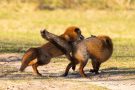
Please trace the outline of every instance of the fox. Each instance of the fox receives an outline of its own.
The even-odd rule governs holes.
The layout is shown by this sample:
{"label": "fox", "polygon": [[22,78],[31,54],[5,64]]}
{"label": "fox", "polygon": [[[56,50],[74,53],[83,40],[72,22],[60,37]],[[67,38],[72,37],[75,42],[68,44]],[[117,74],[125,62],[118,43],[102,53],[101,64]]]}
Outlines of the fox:
{"label": "fox", "polygon": [[[62,50],[60,49],[56,46],[50,42],[47,43],[39,47],[35,48],[29,48],[25,53],[22,58],[21,66],[20,67],[19,71],[22,72],[24,71],[27,66],[32,66],[33,70],[33,74],[38,76],[42,76],[41,72],[40,74],[37,68],[39,67],[37,66],[40,66],[48,64],[52,58],[57,57],[63,55],[65,55],[70,61],[71,59],[70,55],[68,55],[69,52],[70,54],[71,50],[71,46],[72,45],[68,44],[70,46],[66,46],[68,47],[68,52],[67,55],[64,49]],[[65,43],[67,43],[75,41],[84,39],[84,37],[81,33],[80,27],[79,29],[77,26],[71,26],[69,27],[68,27],[62,35],[58,36],[60,38],[63,40],[65,40]],[[75,65],[72,69],[74,70],[75,69]]]}
{"label": "fox", "polygon": [[[71,62],[67,65],[64,75],[65,76],[67,76],[69,71],[71,67],[76,65],[80,63],[79,72],[82,77],[87,77],[87,76],[84,72],[84,70],[83,70],[86,65],[88,61],[88,59],[91,59],[92,61],[92,67],[94,68],[89,71],[92,72],[96,74],[99,74],[99,71],[98,73],[101,64],[106,61],[110,58],[113,52],[113,44],[112,40],[109,36],[103,35],[99,35],[97,36],[93,35],[85,39],[72,42],[73,43],[69,43],[72,45],[72,54],[69,55],[72,57],[72,62]],[[45,30],[42,33],[42,37],[47,40],[50,41],[56,46],[61,47],[58,49],[65,49],[65,51],[68,51],[68,49],[66,46],[68,46],[68,44],[56,35],[49,32]],[[70,52],[66,52],[68,53]],[[73,62],[75,63],[72,63]]]}

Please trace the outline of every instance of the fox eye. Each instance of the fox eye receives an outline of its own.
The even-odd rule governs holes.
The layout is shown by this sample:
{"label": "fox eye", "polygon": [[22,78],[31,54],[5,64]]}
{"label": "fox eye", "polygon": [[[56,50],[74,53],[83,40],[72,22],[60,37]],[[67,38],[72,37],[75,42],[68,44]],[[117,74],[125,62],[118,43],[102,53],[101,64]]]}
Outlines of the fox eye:
{"label": "fox eye", "polygon": [[81,30],[79,28],[75,28],[75,32],[79,34],[81,34]]}

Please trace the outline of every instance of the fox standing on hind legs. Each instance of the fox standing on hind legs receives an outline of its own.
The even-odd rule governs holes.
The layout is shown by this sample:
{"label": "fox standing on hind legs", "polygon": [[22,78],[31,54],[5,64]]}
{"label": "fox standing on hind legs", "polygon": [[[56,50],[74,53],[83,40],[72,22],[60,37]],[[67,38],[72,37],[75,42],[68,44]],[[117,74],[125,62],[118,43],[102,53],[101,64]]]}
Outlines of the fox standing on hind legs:
{"label": "fox standing on hind legs", "polygon": [[[96,73],[94,74],[98,74],[98,71],[100,67],[101,63],[102,63],[109,59],[112,54],[113,50],[113,44],[111,38],[107,36],[101,35],[103,36],[92,36],[86,39],[78,41],[73,42],[72,55],[73,53],[72,57],[74,62],[76,62],[73,64],[77,64],[80,63],[79,71],[81,76],[84,77],[86,77],[86,75],[83,70],[83,69],[87,63],[89,58],[92,59],[92,63],[93,69],[89,71],[94,72]],[[46,31],[42,31],[44,32],[42,33],[41,34],[43,38],[48,40],[52,42],[55,45],[61,47],[60,49],[65,49],[65,51],[69,51],[68,50],[65,46],[69,45],[66,43],[60,38],[56,35],[53,35],[53,34]],[[69,70],[73,65],[72,64],[74,63],[70,62],[67,67],[65,73],[65,77],[68,74]]]}
{"label": "fox standing on hind legs", "polygon": [[[49,63],[51,59],[52,58],[63,55],[64,53],[65,55],[65,51],[61,50],[50,42],[49,42],[45,44],[40,47],[35,48],[31,48],[27,50],[25,54],[23,55],[22,62],[20,69],[20,71],[24,71],[24,69],[28,66],[32,66],[33,70],[35,75],[41,75],[38,70],[37,67],[40,66],[44,65]],[[67,43],[79,40],[85,38],[81,35],[80,31],[81,32],[79,28],[74,26],[70,26],[72,27],[67,28],[63,35],[57,36],[63,40],[67,41],[65,42]],[[70,60],[71,58],[67,53],[66,57]],[[71,48],[69,48],[68,52],[71,52]],[[66,47],[71,47],[70,43],[69,46]],[[75,69],[75,67],[72,68]]]}

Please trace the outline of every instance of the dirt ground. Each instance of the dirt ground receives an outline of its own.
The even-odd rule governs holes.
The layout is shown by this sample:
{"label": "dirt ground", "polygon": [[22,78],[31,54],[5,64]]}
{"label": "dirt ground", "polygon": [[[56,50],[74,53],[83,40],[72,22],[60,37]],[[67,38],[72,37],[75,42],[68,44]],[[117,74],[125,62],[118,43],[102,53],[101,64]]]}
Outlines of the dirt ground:
{"label": "dirt ground", "polygon": [[[78,72],[78,68],[75,72],[71,70],[70,71],[69,75],[67,77],[63,77],[61,76],[64,72],[65,68],[68,63],[68,60],[61,58],[57,59],[53,59],[50,64],[42,66],[38,68],[40,73],[42,73],[43,76],[42,77],[34,76],[32,74],[32,68],[30,67],[26,68],[25,72],[21,73],[22,72],[18,72],[19,67],[20,67],[22,55],[18,54],[0,54],[0,83],[0,90],[43,90],[84,90],[82,89],[89,90],[109,90],[107,89],[116,90],[135,90],[135,69],[130,69],[130,71],[125,69],[111,68],[104,69],[100,70],[102,71],[99,75],[95,75],[89,72],[89,67],[86,67],[85,70],[86,74],[90,77],[86,78],[81,78]],[[125,73],[128,71],[130,73]]]}

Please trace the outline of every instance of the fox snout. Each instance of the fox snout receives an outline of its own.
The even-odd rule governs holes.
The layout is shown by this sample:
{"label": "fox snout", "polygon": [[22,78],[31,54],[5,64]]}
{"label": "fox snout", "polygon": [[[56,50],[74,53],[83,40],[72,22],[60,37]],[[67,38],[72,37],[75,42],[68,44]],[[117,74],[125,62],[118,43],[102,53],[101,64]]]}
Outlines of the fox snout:
{"label": "fox snout", "polygon": [[83,40],[84,38],[84,36],[82,35],[80,35],[80,39]]}

